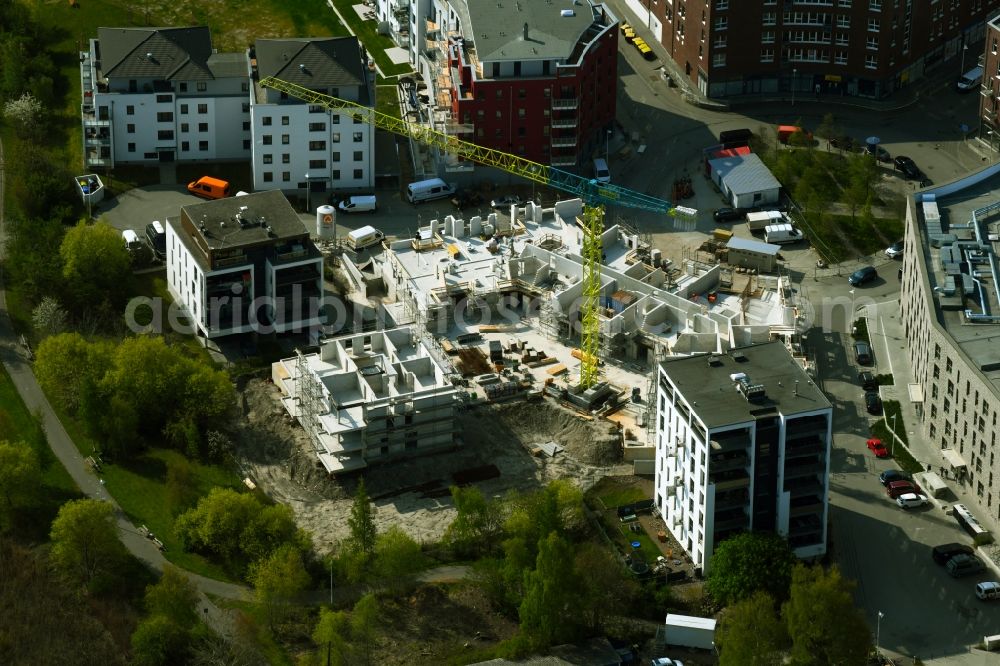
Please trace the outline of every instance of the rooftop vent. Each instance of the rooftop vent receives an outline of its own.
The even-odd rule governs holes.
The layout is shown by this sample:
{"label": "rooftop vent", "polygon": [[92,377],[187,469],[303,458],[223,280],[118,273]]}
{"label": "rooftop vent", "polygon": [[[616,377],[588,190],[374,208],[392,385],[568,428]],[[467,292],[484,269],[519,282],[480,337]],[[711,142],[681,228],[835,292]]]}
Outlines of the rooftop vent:
{"label": "rooftop vent", "polygon": [[763,399],[766,395],[766,388],[761,384],[753,384],[748,376],[744,373],[736,373],[730,376],[736,384],[736,388],[744,397],[749,402],[755,402]]}
{"label": "rooftop vent", "polygon": [[575,10],[571,9],[563,9],[560,13],[562,17],[571,17],[575,16]]}
{"label": "rooftop vent", "polygon": [[719,356],[713,354],[709,356],[708,361],[709,365],[713,367],[717,367],[722,366],[722,362]]}
{"label": "rooftop vent", "polygon": [[154,62],[156,61],[152,52],[146,52],[146,57],[149,61]]}
{"label": "rooftop vent", "polygon": [[734,361],[741,363],[746,362],[747,358],[743,352],[738,351],[731,354]]}

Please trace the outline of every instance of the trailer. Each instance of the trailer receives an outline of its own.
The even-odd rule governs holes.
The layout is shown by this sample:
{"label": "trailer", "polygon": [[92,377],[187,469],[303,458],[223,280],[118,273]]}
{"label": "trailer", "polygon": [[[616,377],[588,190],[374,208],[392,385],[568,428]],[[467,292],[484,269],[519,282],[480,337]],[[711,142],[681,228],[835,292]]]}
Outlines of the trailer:
{"label": "trailer", "polygon": [[716,624],[715,619],[673,614],[666,614],[665,641],[667,645],[690,647],[712,650],[714,645]]}

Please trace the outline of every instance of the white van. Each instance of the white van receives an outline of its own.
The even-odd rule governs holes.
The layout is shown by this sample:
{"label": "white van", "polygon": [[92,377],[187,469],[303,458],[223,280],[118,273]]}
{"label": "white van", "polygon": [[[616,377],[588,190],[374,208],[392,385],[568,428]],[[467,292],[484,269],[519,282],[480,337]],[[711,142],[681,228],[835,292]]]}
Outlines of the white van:
{"label": "white van", "polygon": [[786,221],[783,214],[779,211],[760,211],[756,212],[750,212],[746,214],[746,218],[748,225],[748,229],[752,232],[759,231],[763,231],[767,226],[782,223]]}
{"label": "white van", "polygon": [[978,88],[982,80],[983,74],[983,67],[977,66],[964,74],[956,83],[956,89],[960,92],[969,92]]}
{"label": "white van", "polygon": [[375,195],[366,195],[364,196],[352,196],[345,200],[339,202],[338,207],[339,210],[346,213],[358,213],[363,212],[374,213],[378,209]]}
{"label": "white van", "polygon": [[132,251],[141,248],[143,244],[135,230],[127,229],[121,232],[124,244],[127,250]]}
{"label": "white van", "polygon": [[431,179],[410,183],[407,187],[407,197],[408,201],[415,204],[420,202],[443,198],[453,195],[456,190],[455,186],[445,183],[441,178],[433,178]]}
{"label": "white van", "polygon": [[611,179],[607,163],[604,158],[596,158],[594,161],[594,173],[596,181],[603,184],[610,183]]}
{"label": "white van", "polygon": [[365,226],[348,233],[347,242],[349,247],[356,251],[380,243],[384,238],[384,234],[380,231],[371,226]]}
{"label": "white van", "polygon": [[781,244],[794,243],[803,240],[804,237],[801,231],[795,228],[790,223],[781,223],[783,224],[769,225],[765,227],[764,236],[765,242],[771,244]]}

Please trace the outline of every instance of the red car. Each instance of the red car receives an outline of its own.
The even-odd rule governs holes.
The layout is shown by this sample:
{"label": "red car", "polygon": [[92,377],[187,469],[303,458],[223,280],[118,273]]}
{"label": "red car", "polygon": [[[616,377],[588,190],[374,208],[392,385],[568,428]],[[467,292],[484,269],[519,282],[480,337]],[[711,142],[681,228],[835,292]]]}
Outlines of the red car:
{"label": "red car", "polygon": [[896,481],[889,484],[886,489],[887,495],[892,499],[896,499],[901,495],[909,493],[919,493],[918,489],[911,483],[907,481]]}
{"label": "red car", "polygon": [[889,452],[880,439],[873,438],[867,440],[867,446],[877,458],[889,458]]}

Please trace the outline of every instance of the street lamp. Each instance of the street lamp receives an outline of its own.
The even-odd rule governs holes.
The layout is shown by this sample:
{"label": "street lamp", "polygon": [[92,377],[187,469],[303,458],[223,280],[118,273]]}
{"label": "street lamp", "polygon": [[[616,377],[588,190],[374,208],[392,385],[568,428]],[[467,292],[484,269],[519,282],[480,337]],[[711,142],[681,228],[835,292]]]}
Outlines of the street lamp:
{"label": "street lamp", "polygon": [[961,57],[961,66],[959,76],[965,73],[964,65],[966,53],[968,49],[968,44],[963,44],[962,52]]}
{"label": "street lamp", "polygon": [[797,76],[797,68],[793,68],[793,78],[791,84],[792,89],[791,106],[794,106],[795,100],[795,87]]}
{"label": "street lamp", "polygon": [[311,212],[311,199],[310,194],[311,190],[310,183],[310,175],[307,171],[304,175],[306,186],[306,212],[307,214]]}
{"label": "street lamp", "polygon": [[851,328],[852,336],[855,331],[854,327],[855,307],[855,289],[850,289],[849,294],[851,295],[852,303],[851,311],[849,315],[850,319],[850,323],[852,326],[852,330]]}
{"label": "street lamp", "polygon": [[893,457],[895,437],[897,436],[895,431],[896,425],[896,415],[894,412],[891,416],[891,424],[892,422],[891,430],[892,438],[890,444],[890,457]]}
{"label": "street lamp", "polygon": [[607,128],[606,133],[606,148],[605,161],[607,162],[609,158],[609,144],[610,138],[612,134],[612,130]]}
{"label": "street lamp", "polygon": [[877,619],[876,642],[876,652],[878,652],[880,648],[880,624],[881,620],[885,615],[880,611],[878,611]]}

